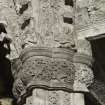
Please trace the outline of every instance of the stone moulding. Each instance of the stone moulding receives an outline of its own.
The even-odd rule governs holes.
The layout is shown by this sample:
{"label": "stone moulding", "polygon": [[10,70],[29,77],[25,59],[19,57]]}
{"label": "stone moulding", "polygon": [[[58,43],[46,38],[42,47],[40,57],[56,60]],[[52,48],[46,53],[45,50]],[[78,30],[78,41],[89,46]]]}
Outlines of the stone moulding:
{"label": "stone moulding", "polygon": [[20,55],[20,57],[18,58],[22,59],[20,60],[24,62],[25,60],[31,57],[36,56],[45,56],[51,58],[57,58],[66,59],[71,61],[74,59],[72,59],[74,55],[75,51],[73,49],[61,48],[51,48],[41,47],[43,48],[39,47],[29,47],[31,48],[24,49]]}
{"label": "stone moulding", "polygon": [[79,53],[75,54],[73,61],[76,63],[80,63],[88,65],[90,67],[92,67],[92,65],[94,61],[92,57],[92,56],[87,55],[82,53]]}

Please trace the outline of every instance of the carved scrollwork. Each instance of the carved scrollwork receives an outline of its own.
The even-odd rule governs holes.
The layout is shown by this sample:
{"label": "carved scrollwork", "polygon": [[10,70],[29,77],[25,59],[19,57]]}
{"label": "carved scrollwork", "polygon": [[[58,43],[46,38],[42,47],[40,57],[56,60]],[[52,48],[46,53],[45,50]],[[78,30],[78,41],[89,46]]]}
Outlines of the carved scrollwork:
{"label": "carved scrollwork", "polygon": [[[45,81],[47,83],[48,81],[48,84],[51,80],[53,80],[51,81],[56,80],[62,83],[73,84],[73,78],[74,72],[72,63],[68,61],[60,61],[55,59],[51,60],[52,59],[46,59],[45,57],[41,58],[36,58],[34,57],[32,58],[28,60],[26,60],[28,61],[24,63],[23,68],[24,68],[21,73],[22,73],[22,77],[20,77],[24,83],[28,83],[33,80],[33,76],[34,77],[34,81],[38,80],[41,81]],[[38,81],[37,82],[38,84]]]}
{"label": "carved scrollwork", "polygon": [[[20,77],[26,87],[30,82],[32,82],[36,84],[33,85],[38,85],[38,83],[41,85],[47,85],[49,87],[56,87],[56,86],[60,87],[59,85],[61,82],[61,85],[66,84],[70,87],[70,86],[68,85],[73,84],[74,76],[75,71],[74,68],[72,61],[72,59],[66,60],[66,58],[59,58],[60,54],[58,53],[57,55],[57,53],[53,55],[54,56],[56,57],[52,58],[52,51],[50,54],[48,51],[47,54],[50,55],[51,55],[50,57],[45,56],[42,55],[45,53],[47,53],[45,52],[39,52],[39,51],[35,54],[41,54],[40,56],[36,55],[32,56],[31,55],[27,53],[26,55],[25,53],[25,56],[29,55],[31,57],[27,58],[29,57],[24,58],[27,59],[23,62],[22,66],[22,70],[20,71],[21,73],[19,75],[19,79]],[[56,83],[53,82],[57,81],[56,82]],[[41,81],[43,83],[40,83]],[[71,58],[73,57],[72,55]],[[41,84],[44,83],[46,84]],[[23,57],[22,59],[24,59]],[[39,80],[40,82],[38,82]],[[36,83],[35,82],[36,80]]]}

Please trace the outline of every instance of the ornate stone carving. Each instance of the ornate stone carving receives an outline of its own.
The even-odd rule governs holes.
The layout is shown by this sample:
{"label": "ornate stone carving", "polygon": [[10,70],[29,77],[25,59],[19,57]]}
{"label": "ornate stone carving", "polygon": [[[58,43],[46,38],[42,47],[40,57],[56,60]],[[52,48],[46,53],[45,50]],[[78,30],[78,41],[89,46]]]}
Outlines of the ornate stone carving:
{"label": "ornate stone carving", "polygon": [[79,20],[78,20],[79,24],[87,25],[86,24],[88,25],[88,23],[93,23],[98,21],[102,21],[99,19],[104,19],[105,15],[104,14],[104,9],[105,9],[103,5],[105,4],[105,1],[103,0],[98,1],[96,0],[87,0],[85,1],[81,0],[81,1],[77,0],[76,5],[77,3],[77,10],[78,8],[77,13],[79,15],[76,15],[80,17],[78,19],[83,19],[82,23],[81,21],[80,23]]}
{"label": "ornate stone carving", "polygon": [[[45,89],[49,93],[47,98],[48,102],[49,105],[59,105],[59,99],[60,95],[58,91],[62,90],[62,96],[64,92],[63,103],[64,105],[69,104],[71,103],[69,98],[71,97],[69,93],[67,92],[78,91],[87,92],[87,86],[89,86],[92,82],[93,77],[91,69],[91,64],[92,60],[91,56],[91,48],[89,43],[85,40],[84,35],[82,38],[77,34],[79,36],[76,41],[77,43],[77,52],[76,54],[74,48],[75,44],[74,29],[73,23],[74,25],[74,18],[73,20],[74,15],[73,8],[72,6],[65,5],[65,4],[64,0],[14,0],[16,13],[18,18],[17,21],[18,28],[15,28],[19,31],[17,36],[14,36],[16,40],[15,44],[15,46],[17,42],[20,45],[15,48],[18,48],[19,59],[13,64],[13,69],[17,66],[16,70],[13,73],[15,80],[15,82],[13,88],[14,95],[18,98],[18,102],[23,104],[25,100],[28,96],[30,101],[30,93],[33,94],[33,93],[35,89],[38,93],[39,92],[39,88],[44,89],[42,93],[46,93]],[[43,100],[40,100],[38,96],[37,98],[35,92],[35,99],[41,101],[38,104],[44,105]],[[31,103],[29,103],[27,101],[26,105]],[[83,58],[80,61],[79,58]],[[85,20],[84,18],[84,22],[88,20]],[[78,15],[76,18],[77,18],[78,21]],[[57,91],[54,91],[55,88]],[[84,11],[83,9],[83,13],[85,13]],[[78,85],[78,87],[75,86]],[[40,93],[39,96],[41,96]]]}
{"label": "ornate stone carving", "polygon": [[[8,57],[11,59],[18,57],[19,57],[20,47],[19,48],[20,44],[17,40],[17,37],[19,33],[19,30],[17,20],[18,16],[17,16],[15,11],[14,8],[13,1],[11,0],[1,0],[0,3],[0,21],[5,21],[7,23],[6,32],[7,30],[7,35],[12,39],[11,50],[11,55]],[[19,36],[18,39],[19,41]]]}
{"label": "ornate stone carving", "polygon": [[[74,78],[74,74],[75,72],[73,64],[73,59],[74,51],[65,49],[52,49],[36,48],[30,48],[32,49],[28,49],[26,53],[25,51],[20,57],[22,64],[22,69],[19,64],[17,67],[17,71],[14,72],[14,75],[16,80],[14,84],[14,89],[17,90],[18,87],[16,86],[20,86],[21,88],[21,84],[22,82],[23,86],[30,88],[32,86],[38,87],[38,86],[43,88],[43,87],[47,89],[51,89],[58,88],[58,89],[60,88],[65,90],[66,88],[68,89],[72,89]],[[18,64],[19,63],[15,63],[15,65]],[[20,80],[21,82],[21,83],[19,82]],[[21,70],[18,70],[19,69]],[[17,80],[17,83],[16,82]]]}
{"label": "ornate stone carving", "polygon": [[[88,64],[82,64],[80,61],[73,63],[73,57],[75,53],[72,49],[70,50],[69,48],[69,50],[61,48],[56,48],[51,49],[43,48],[39,47],[39,48],[32,47],[32,48],[25,49],[20,56],[20,58],[19,58],[21,62],[20,64],[22,64],[20,68],[20,66],[19,63],[14,63],[17,64],[17,71],[14,72],[15,80],[16,78],[13,89],[16,96],[19,100],[18,101],[19,103],[27,97],[29,93],[33,91],[33,89],[37,88],[41,88],[49,90],[54,90],[52,89],[67,91],[88,91],[87,88],[91,84],[93,79],[93,75],[91,69]],[[89,61],[90,63],[90,60]]]}

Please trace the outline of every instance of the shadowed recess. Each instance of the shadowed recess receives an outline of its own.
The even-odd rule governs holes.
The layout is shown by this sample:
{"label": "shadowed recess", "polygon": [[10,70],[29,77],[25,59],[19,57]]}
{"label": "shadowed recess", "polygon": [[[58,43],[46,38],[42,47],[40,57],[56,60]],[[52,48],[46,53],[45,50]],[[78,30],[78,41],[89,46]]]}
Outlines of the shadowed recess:
{"label": "shadowed recess", "polygon": [[28,18],[30,19],[25,20],[23,24],[22,23],[21,28],[22,30],[26,28],[25,27],[29,25],[30,24],[30,20],[32,19]]}
{"label": "shadowed recess", "polygon": [[64,23],[73,24],[73,19],[71,18],[65,17],[63,18],[64,22]]}
{"label": "shadowed recess", "polygon": [[19,11],[19,14],[23,14],[24,11],[28,9],[28,4],[30,3],[25,3],[27,4],[23,4]]}
{"label": "shadowed recess", "polygon": [[65,5],[69,5],[73,7],[73,0],[65,0]]}

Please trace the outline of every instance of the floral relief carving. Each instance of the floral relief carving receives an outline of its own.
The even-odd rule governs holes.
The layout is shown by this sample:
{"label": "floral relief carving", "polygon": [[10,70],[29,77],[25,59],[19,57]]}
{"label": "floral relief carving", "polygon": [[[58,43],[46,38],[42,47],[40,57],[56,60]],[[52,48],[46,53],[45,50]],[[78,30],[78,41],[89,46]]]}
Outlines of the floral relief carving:
{"label": "floral relief carving", "polygon": [[65,61],[60,61],[56,59],[51,60],[49,57],[49,59],[43,58],[34,58],[34,57],[26,61],[23,65],[23,69],[22,69],[20,77],[24,83],[28,84],[29,82],[30,84],[30,81],[34,80],[32,79],[41,81],[50,82],[52,80],[56,80],[63,83],[69,84],[73,84],[73,78],[75,77],[73,77],[75,70],[74,72],[74,67],[72,63],[73,62]]}

